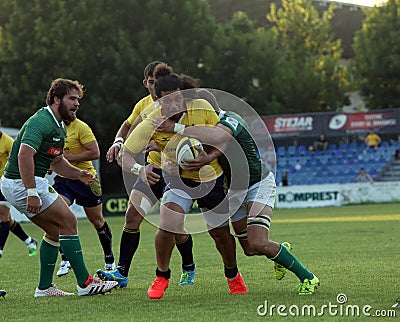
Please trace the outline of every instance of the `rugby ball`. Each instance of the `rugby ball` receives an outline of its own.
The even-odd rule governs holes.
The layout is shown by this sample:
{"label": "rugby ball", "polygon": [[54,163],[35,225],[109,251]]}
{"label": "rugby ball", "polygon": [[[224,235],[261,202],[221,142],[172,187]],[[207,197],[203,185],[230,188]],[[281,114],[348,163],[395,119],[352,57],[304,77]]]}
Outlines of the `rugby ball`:
{"label": "rugby ball", "polygon": [[184,137],[179,141],[179,142],[176,148],[176,158],[177,162],[182,169],[184,169],[185,165],[184,164],[184,159],[185,159],[189,160],[194,159],[198,156],[199,152],[197,151],[195,147],[197,147],[203,149],[201,142],[194,138]]}

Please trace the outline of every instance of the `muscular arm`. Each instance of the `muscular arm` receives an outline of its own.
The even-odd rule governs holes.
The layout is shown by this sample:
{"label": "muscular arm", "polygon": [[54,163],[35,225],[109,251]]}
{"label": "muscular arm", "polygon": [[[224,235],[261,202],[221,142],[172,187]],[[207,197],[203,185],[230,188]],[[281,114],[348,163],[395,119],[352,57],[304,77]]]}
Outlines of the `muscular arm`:
{"label": "muscular arm", "polygon": [[119,138],[117,137],[121,137],[125,139],[126,139],[131,126],[127,121],[124,121],[121,125],[115,136],[115,139]]}
{"label": "muscular arm", "polygon": [[27,210],[32,213],[39,213],[42,204],[39,196],[36,190],[36,184],[34,174],[35,171],[34,156],[37,152],[32,148],[21,143],[20,149],[18,155],[18,161],[21,178],[26,189],[34,189],[37,193],[34,195],[29,195],[29,190],[28,193],[26,207]]}
{"label": "muscular arm", "polygon": [[186,136],[194,137],[201,141],[203,144],[207,144],[215,147],[222,151],[225,149],[229,142],[232,137],[232,131],[226,126],[222,124],[218,124],[215,126],[192,126],[184,128],[183,134]]}
{"label": "muscular arm", "polygon": [[54,159],[50,166],[50,170],[51,170],[65,177],[72,179],[79,179],[80,174],[81,170],[78,168],[70,164],[63,156],[59,156]]}
{"label": "muscular arm", "polygon": [[65,153],[64,151],[64,158],[69,161],[71,162],[76,161],[89,161],[97,159],[100,157],[100,152],[99,147],[97,141],[95,141],[84,145],[85,150],[83,152],[74,154],[75,153]]}
{"label": "muscular arm", "polygon": [[34,149],[25,144],[21,144],[20,149],[18,155],[18,160],[20,175],[26,189],[32,188],[36,188],[36,185],[34,177],[35,168],[34,161],[34,155],[37,153]]}
{"label": "muscular arm", "polygon": [[185,160],[185,168],[189,170],[198,170],[203,166],[209,163],[221,155],[221,151],[225,150],[232,136],[232,131],[226,126],[218,123],[215,127],[206,126],[208,127],[200,126],[192,126],[185,128],[183,134],[189,136],[194,137],[198,139],[203,143],[212,146],[212,148],[208,150],[208,154],[204,151],[199,151],[199,155],[195,159],[191,160]]}

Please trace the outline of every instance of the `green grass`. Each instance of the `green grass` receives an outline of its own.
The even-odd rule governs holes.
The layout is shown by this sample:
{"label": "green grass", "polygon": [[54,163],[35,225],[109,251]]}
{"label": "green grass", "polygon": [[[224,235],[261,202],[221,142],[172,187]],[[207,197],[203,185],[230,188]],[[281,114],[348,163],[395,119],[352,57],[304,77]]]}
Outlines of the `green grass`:
{"label": "green grass", "polygon": [[[336,298],[341,292],[348,297],[347,305],[372,306],[371,314],[377,310],[388,310],[400,294],[398,275],[400,260],[400,204],[384,204],[311,209],[284,209],[275,211],[270,234],[271,239],[280,242],[287,240],[292,243],[294,254],[321,279],[321,286],[314,296],[299,297],[293,290],[299,281],[290,271],[282,281],[274,280],[272,262],[263,257],[245,257],[238,247],[239,268],[247,284],[249,291],[247,295],[230,295],[223,273],[223,267],[213,242],[207,233],[194,234],[194,251],[197,268],[195,285],[183,287],[178,285],[180,273],[180,258],[175,250],[171,262],[172,278],[163,299],[157,301],[148,299],[146,291],[155,276],[154,227],[147,223],[142,226],[141,242],[130,271],[129,288],[117,290],[104,296],[34,299],[33,294],[38,281],[39,257],[28,257],[27,249],[14,235],[10,234],[3,257],[0,261],[0,288],[8,291],[6,299],[0,299],[0,320],[5,321],[208,321],[238,321],[298,319],[305,321],[317,319],[312,317],[279,317],[275,308],[273,316],[267,315],[262,317],[257,314],[257,307],[268,301],[268,305],[295,305],[300,308],[304,305],[313,305],[319,310],[323,305],[338,304]],[[79,230],[86,263],[91,273],[103,266],[102,251],[95,232],[87,220],[79,220]],[[120,217],[108,217],[108,221],[112,229],[114,238],[114,252],[118,256],[120,235],[124,219]],[[76,293],[75,279],[72,272],[63,278],[54,277],[55,283],[62,289]],[[366,317],[351,318],[338,314],[335,318],[327,311],[317,320],[340,321],[349,320],[366,321]],[[22,227],[36,238],[41,239],[42,233],[37,227],[26,222]],[[382,321],[396,318],[381,318]]]}

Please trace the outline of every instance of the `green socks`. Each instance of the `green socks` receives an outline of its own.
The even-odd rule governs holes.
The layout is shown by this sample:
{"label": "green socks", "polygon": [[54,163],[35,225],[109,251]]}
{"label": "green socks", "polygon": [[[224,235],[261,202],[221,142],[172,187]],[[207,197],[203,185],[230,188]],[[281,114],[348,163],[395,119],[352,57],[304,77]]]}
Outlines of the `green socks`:
{"label": "green socks", "polygon": [[65,255],[68,259],[70,263],[76,277],[78,285],[85,286],[85,282],[87,281],[89,273],[84,262],[82,250],[80,242],[78,235],[63,235],[59,236],[60,241],[60,245]]}
{"label": "green socks", "polygon": [[38,288],[41,289],[46,289],[50,287],[52,283],[54,270],[58,255],[59,243],[50,240],[44,237],[40,245],[40,276]]}
{"label": "green socks", "polygon": [[301,264],[301,263],[292,253],[287,250],[284,246],[280,245],[280,250],[275,258],[271,260],[281,265],[294,273],[300,280],[302,282],[306,279],[310,280],[313,278],[313,274]]}

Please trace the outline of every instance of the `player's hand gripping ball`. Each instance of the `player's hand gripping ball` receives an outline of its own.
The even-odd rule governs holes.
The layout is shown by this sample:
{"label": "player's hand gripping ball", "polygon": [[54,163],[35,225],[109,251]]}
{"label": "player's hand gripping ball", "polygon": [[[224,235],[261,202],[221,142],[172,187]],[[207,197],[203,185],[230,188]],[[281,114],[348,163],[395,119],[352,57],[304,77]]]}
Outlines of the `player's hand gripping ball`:
{"label": "player's hand gripping ball", "polygon": [[184,159],[190,160],[194,159],[198,156],[199,152],[198,151],[195,147],[197,147],[201,149],[203,149],[201,142],[194,138],[184,137],[179,141],[179,142],[176,149],[176,158],[177,162],[182,169],[185,169]]}

